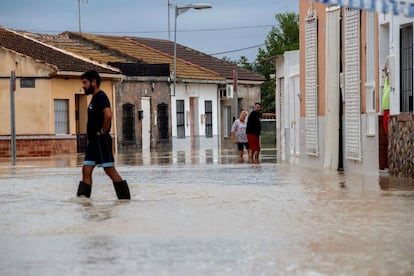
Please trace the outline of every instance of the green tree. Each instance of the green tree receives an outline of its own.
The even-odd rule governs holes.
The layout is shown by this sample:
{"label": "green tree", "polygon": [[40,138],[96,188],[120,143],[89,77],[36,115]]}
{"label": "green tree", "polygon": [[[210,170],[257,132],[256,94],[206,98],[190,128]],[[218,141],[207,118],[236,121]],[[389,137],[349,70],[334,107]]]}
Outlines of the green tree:
{"label": "green tree", "polygon": [[249,70],[254,71],[253,64],[248,61],[247,57],[243,56],[240,57],[239,60],[233,60],[230,58],[225,56],[225,57],[222,58],[222,60],[228,63],[230,63]]}
{"label": "green tree", "polygon": [[298,14],[291,12],[287,12],[274,15],[277,22],[276,27],[272,27],[272,29],[267,36],[264,43],[266,47],[263,49],[259,47],[256,59],[253,63],[249,63],[248,59],[242,55],[238,61],[234,61],[227,57],[222,58],[225,61],[237,65],[265,76],[266,80],[262,85],[261,90],[261,95],[262,111],[264,112],[275,113],[275,94],[276,80],[271,77],[275,73],[275,59],[278,55],[282,55],[286,51],[295,50],[299,49],[299,18]]}
{"label": "green tree", "polygon": [[262,108],[263,112],[268,112],[275,113],[275,80],[270,76],[275,73],[275,57],[282,54],[286,51],[295,50],[299,49],[299,18],[297,14],[292,12],[287,12],[274,15],[277,22],[277,27],[272,27],[272,29],[269,33],[265,41],[265,49],[259,48],[255,62],[252,66],[255,71],[265,76],[266,80],[261,87],[262,103]]}

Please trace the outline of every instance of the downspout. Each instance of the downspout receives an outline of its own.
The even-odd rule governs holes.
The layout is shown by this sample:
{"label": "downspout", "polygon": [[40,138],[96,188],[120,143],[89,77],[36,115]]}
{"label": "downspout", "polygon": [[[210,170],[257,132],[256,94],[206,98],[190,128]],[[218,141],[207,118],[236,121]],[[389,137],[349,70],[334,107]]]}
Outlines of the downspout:
{"label": "downspout", "polygon": [[222,117],[221,114],[222,114],[221,105],[220,92],[219,85],[217,85],[217,112],[218,114],[217,119],[218,137],[218,148],[220,151],[222,143],[221,142],[222,137],[221,124]]}
{"label": "downspout", "polygon": [[340,39],[339,48],[340,46],[339,53],[340,59],[339,63],[340,67],[339,70],[340,74],[339,97],[339,132],[338,130],[339,134],[338,140],[339,138],[338,157],[338,166],[337,170],[340,171],[344,171],[343,160],[343,125],[342,121],[343,111],[343,95],[344,83],[343,62],[343,46],[342,48],[343,43],[342,34],[343,36],[342,15],[343,9],[341,9],[339,35]]}

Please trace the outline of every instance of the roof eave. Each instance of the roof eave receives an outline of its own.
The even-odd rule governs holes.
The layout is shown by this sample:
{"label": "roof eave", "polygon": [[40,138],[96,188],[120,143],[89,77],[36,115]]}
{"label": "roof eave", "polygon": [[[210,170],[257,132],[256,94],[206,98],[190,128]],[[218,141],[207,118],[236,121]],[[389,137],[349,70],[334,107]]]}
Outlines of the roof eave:
{"label": "roof eave", "polygon": [[211,80],[193,79],[178,79],[177,77],[176,82],[193,83],[210,84],[224,84],[227,82],[224,80]]}
{"label": "roof eave", "polygon": [[[264,81],[254,80],[237,80],[238,84],[242,84],[255,85],[260,85],[264,83]],[[228,82],[232,83],[234,81],[232,80],[228,80]]]}
{"label": "roof eave", "polygon": [[[55,75],[60,76],[79,77],[85,72],[67,71],[57,71]],[[101,78],[118,79],[122,80],[126,77],[124,75],[117,73],[114,72],[114,74],[106,73],[99,73],[99,74]]]}

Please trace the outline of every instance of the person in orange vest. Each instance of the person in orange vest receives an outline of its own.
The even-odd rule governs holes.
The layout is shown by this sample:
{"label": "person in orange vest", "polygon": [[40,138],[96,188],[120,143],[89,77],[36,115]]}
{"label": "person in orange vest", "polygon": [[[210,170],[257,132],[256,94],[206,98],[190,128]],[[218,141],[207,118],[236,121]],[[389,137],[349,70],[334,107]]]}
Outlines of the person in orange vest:
{"label": "person in orange vest", "polygon": [[385,133],[388,138],[388,120],[389,116],[390,100],[390,89],[389,74],[389,70],[387,66],[386,64],[383,70],[384,72],[384,77],[383,92],[382,99],[383,119],[383,124]]}

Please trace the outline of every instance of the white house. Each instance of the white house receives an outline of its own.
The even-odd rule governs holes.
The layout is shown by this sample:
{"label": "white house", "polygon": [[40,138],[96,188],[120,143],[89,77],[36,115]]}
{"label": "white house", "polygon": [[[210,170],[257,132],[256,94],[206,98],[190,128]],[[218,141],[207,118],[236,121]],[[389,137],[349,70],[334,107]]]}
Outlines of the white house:
{"label": "white house", "polygon": [[277,155],[278,161],[290,160],[291,156],[296,156],[300,154],[300,103],[299,80],[299,50],[287,51],[283,55],[278,57],[276,61],[276,91],[275,95],[276,99],[277,127]]}

